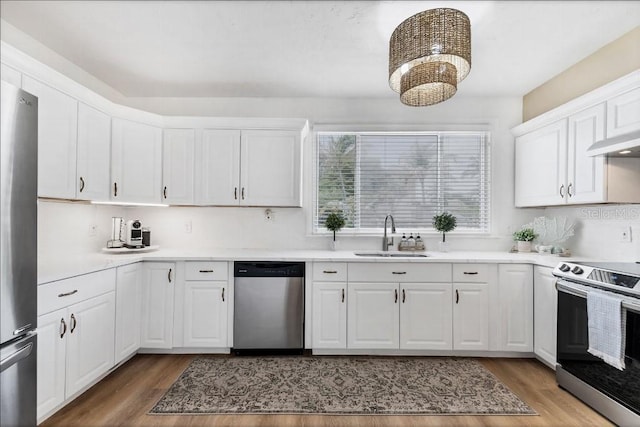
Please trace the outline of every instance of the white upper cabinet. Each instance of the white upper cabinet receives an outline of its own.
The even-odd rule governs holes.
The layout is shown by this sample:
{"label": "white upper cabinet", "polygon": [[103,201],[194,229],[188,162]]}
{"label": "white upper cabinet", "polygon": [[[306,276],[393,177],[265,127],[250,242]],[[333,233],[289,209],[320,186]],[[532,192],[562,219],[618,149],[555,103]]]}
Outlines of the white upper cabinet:
{"label": "white upper cabinet", "polygon": [[77,198],[83,200],[109,200],[110,174],[111,126],[111,117],[81,102],[78,105],[78,130],[77,153],[77,176],[76,180],[77,190]]}
{"label": "white upper cabinet", "polygon": [[196,204],[205,205],[238,205],[240,197],[240,186],[239,182],[240,172],[240,130],[218,130],[204,129],[201,138],[196,145],[195,185],[196,193]]}
{"label": "white upper cabinet", "polygon": [[112,173],[111,194],[111,199],[115,201],[146,203],[161,203],[162,167],[162,130],[156,127],[126,120],[115,118],[112,121],[112,148],[111,169]]}
{"label": "white upper cabinet", "polygon": [[194,201],[194,165],[195,131],[192,129],[164,129],[163,134],[164,138],[163,145],[163,163],[162,172],[163,178],[162,201],[164,203],[182,205],[191,205]]}
{"label": "white upper cabinet", "polygon": [[613,98],[607,101],[607,138],[615,137],[626,134],[640,131],[640,87]]}
{"label": "white upper cabinet", "polygon": [[605,105],[603,103],[582,111],[569,117],[568,126],[568,173],[566,193],[566,199],[568,204],[583,203],[593,203],[605,201],[605,190],[604,173],[606,166],[606,160],[604,156],[588,156],[587,151],[590,146],[598,141],[604,139],[605,127]]}
{"label": "white upper cabinet", "polygon": [[0,78],[16,87],[20,88],[22,83],[22,74],[17,70],[2,63],[0,65]]}
{"label": "white upper cabinet", "polygon": [[241,158],[241,194],[240,201],[242,205],[257,206],[301,206],[301,194],[300,190],[301,172],[301,133],[295,131],[255,130],[255,131],[242,131]]}
{"label": "white upper cabinet", "polygon": [[299,131],[263,130],[240,131],[232,130],[217,130],[205,129],[202,133],[202,139],[196,146],[196,203],[203,205],[279,206],[301,206],[300,184],[301,180],[301,136]]}
{"label": "white upper cabinet", "polygon": [[38,97],[38,197],[45,197],[67,199],[74,199],[76,195],[76,161],[78,102],[71,97],[42,83],[27,76],[23,76],[22,83],[24,90]]}
{"label": "white upper cabinet", "polygon": [[515,192],[515,203],[517,207],[564,204],[566,192],[567,144],[567,120],[560,120],[516,139]]}

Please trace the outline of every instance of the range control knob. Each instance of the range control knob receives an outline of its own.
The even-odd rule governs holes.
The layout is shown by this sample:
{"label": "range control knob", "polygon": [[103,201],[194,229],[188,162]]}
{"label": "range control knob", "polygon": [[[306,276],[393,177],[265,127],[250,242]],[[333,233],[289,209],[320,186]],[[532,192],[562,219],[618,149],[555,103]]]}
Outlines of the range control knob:
{"label": "range control knob", "polygon": [[581,267],[577,266],[576,266],[570,271],[573,273],[579,275],[585,272],[583,270]]}
{"label": "range control knob", "polygon": [[570,268],[567,264],[563,264],[558,268],[563,272],[567,272],[571,269]]}

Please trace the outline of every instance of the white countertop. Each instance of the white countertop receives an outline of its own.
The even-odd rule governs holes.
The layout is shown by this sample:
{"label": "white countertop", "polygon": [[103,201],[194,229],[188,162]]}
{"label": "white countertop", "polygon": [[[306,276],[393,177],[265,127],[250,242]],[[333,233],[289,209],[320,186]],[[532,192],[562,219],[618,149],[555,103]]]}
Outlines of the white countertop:
{"label": "white countertop", "polygon": [[563,260],[575,260],[576,258],[561,258],[556,255],[541,255],[536,253],[476,252],[457,251],[444,253],[440,252],[425,252],[429,257],[366,257],[356,256],[353,251],[303,250],[233,249],[162,249],[153,252],[124,254],[111,254],[97,253],[38,262],[38,285],[71,277],[142,261],[182,261],[186,260],[259,261],[298,261],[353,262],[407,262],[430,263],[436,262],[457,263],[525,263],[549,267],[554,267]]}

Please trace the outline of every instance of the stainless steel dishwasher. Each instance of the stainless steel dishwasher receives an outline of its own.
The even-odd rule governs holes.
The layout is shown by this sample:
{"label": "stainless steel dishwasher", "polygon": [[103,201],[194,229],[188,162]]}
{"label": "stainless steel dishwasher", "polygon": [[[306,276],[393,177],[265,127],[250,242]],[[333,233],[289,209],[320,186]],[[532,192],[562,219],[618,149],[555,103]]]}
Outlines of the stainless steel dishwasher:
{"label": "stainless steel dishwasher", "polygon": [[234,262],[234,318],[233,349],[236,354],[246,351],[266,350],[273,351],[302,351],[304,344],[304,276],[305,264],[301,262]]}

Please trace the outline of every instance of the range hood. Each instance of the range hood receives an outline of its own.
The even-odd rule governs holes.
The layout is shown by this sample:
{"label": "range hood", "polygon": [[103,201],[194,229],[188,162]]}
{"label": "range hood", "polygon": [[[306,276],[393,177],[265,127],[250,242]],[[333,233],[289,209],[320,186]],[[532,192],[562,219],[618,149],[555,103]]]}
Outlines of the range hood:
{"label": "range hood", "polygon": [[636,131],[631,133],[600,141],[590,146],[586,153],[589,156],[606,155],[610,157],[640,157],[640,131]]}

